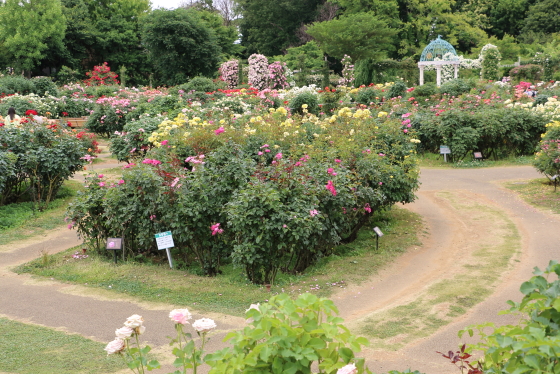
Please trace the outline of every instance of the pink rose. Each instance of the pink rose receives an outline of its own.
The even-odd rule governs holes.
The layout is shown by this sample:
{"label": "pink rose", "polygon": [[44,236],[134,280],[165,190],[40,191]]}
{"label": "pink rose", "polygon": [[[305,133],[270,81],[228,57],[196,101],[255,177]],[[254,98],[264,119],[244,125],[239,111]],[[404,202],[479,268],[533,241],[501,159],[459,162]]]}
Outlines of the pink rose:
{"label": "pink rose", "polygon": [[188,324],[187,320],[188,322],[192,317],[191,313],[186,309],[175,309],[170,312],[169,317],[169,318],[177,324],[181,324],[183,325]]}
{"label": "pink rose", "polygon": [[357,374],[358,372],[358,370],[355,364],[349,364],[337,370],[337,374]]}

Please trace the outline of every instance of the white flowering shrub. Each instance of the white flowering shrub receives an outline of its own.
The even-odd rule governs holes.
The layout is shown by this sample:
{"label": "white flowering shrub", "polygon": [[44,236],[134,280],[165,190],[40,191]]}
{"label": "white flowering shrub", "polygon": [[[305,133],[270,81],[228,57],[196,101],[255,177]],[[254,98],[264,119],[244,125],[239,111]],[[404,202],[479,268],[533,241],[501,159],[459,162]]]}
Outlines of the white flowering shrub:
{"label": "white flowering shrub", "polygon": [[310,93],[314,95],[318,95],[318,92],[317,87],[315,84],[311,84],[311,85],[299,87],[294,87],[292,88],[284,94],[282,95],[284,99],[289,101],[290,100],[299,95],[303,93]]}
{"label": "white flowering shrub", "polygon": [[342,62],[343,66],[342,74],[342,78],[340,78],[339,83],[341,85],[349,87],[352,87],[355,80],[354,67],[354,65],[350,56],[346,55],[345,55],[341,62]]}
{"label": "white flowering shrub", "polygon": [[264,55],[258,54],[253,54],[248,58],[249,66],[249,75],[248,77],[250,86],[251,86],[259,90],[262,90],[268,87],[268,76],[269,78],[268,59]]}

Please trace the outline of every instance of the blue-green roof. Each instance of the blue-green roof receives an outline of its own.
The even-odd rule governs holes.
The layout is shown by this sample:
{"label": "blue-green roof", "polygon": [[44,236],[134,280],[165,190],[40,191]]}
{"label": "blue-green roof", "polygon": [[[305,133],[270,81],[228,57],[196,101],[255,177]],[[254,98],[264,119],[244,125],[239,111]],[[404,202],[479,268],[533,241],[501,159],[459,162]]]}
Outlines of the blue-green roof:
{"label": "blue-green roof", "polygon": [[450,43],[442,39],[440,34],[438,38],[429,43],[425,48],[421,54],[420,61],[433,61],[437,58],[442,59],[446,53],[452,53],[452,55],[457,56],[455,49]]}

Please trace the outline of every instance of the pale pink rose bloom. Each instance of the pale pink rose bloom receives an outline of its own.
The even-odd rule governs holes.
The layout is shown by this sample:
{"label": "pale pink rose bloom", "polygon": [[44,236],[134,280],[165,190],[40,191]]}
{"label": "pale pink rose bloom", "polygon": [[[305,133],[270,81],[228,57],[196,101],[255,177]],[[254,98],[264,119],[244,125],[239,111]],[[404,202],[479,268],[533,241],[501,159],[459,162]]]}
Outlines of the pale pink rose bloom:
{"label": "pale pink rose bloom", "polygon": [[217,327],[217,326],[213,320],[211,319],[205,318],[201,318],[203,319],[196,320],[192,325],[193,328],[198,332],[208,332]]}
{"label": "pale pink rose bloom", "polygon": [[123,339],[117,338],[115,339],[109,343],[107,345],[104,349],[108,354],[109,355],[122,352],[125,348],[125,342]]}
{"label": "pale pink rose bloom", "polygon": [[144,326],[140,326],[135,329],[135,330],[138,335],[140,335],[144,333],[146,329],[146,327]]}
{"label": "pale pink rose bloom", "polygon": [[130,316],[124,324],[127,327],[134,329],[143,325],[143,318],[139,315],[135,314],[135,315]]}
{"label": "pale pink rose bloom", "polygon": [[247,312],[252,309],[259,310],[260,304],[261,303],[256,303],[258,304],[251,304],[249,308],[249,309],[246,310],[246,312]]}
{"label": "pale pink rose bloom", "polygon": [[170,312],[169,317],[169,318],[177,324],[181,324],[183,325],[188,324],[187,320],[188,322],[192,317],[191,313],[186,309],[175,309]]}
{"label": "pale pink rose bloom", "polygon": [[345,366],[339,369],[338,368],[337,374],[357,374],[358,372],[358,370],[354,364],[349,364]]}
{"label": "pale pink rose bloom", "polygon": [[115,331],[116,337],[120,339],[126,339],[131,337],[135,330],[129,327],[125,326],[121,328],[120,328]]}

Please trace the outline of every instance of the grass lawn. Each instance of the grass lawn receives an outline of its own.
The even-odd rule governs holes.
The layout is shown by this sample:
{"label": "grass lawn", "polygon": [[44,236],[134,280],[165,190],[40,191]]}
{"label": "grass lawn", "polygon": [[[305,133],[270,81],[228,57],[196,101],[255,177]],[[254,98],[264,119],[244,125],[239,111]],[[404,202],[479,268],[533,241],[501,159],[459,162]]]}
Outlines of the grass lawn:
{"label": "grass lawn", "polygon": [[536,207],[551,211],[552,213],[560,214],[560,187],[558,187],[555,193],[554,186],[546,177],[525,182],[511,182],[506,184],[506,187],[516,192],[528,203]]}
{"label": "grass lawn", "polygon": [[50,203],[47,210],[40,212],[34,209],[34,204],[31,202],[24,202],[11,204],[4,206],[0,206],[0,245],[8,244],[11,242],[43,234],[49,230],[55,229],[65,225],[64,219],[66,209],[78,190],[83,189],[82,183],[75,181],[65,181],[58,194],[56,199]]}
{"label": "grass lawn", "polygon": [[[115,265],[111,257],[92,255],[85,259],[72,259],[75,248],[65,252],[32,261],[17,268],[17,272],[26,272],[88,287],[100,288],[122,294],[133,296],[145,301],[161,302],[181,306],[186,306],[201,311],[217,312],[241,316],[251,303],[265,302],[270,295],[265,287],[249,283],[242,270],[229,264],[223,267],[223,273],[216,277],[208,277],[196,275],[196,268],[177,269],[170,270],[166,261],[156,264],[128,262]],[[369,226],[362,229],[357,240],[350,244],[338,246],[334,254],[322,260],[304,273],[295,275],[279,274],[275,283],[271,288],[272,293],[286,292],[295,295],[305,292],[312,292],[320,296],[330,296],[333,292],[350,283],[359,283],[377,272],[379,268],[413,245],[420,245],[418,235],[423,231],[421,218],[407,210],[396,207],[387,212],[374,216]],[[381,238],[379,253],[375,249],[375,235],[371,229],[377,225],[385,235]]]}
{"label": "grass lawn", "polygon": [[68,334],[48,328],[21,323],[0,317],[0,372],[5,372],[23,374],[62,374],[89,373],[93,374],[112,373],[125,369],[126,365],[120,356],[108,356],[104,350],[106,344],[93,341],[74,334]]}

